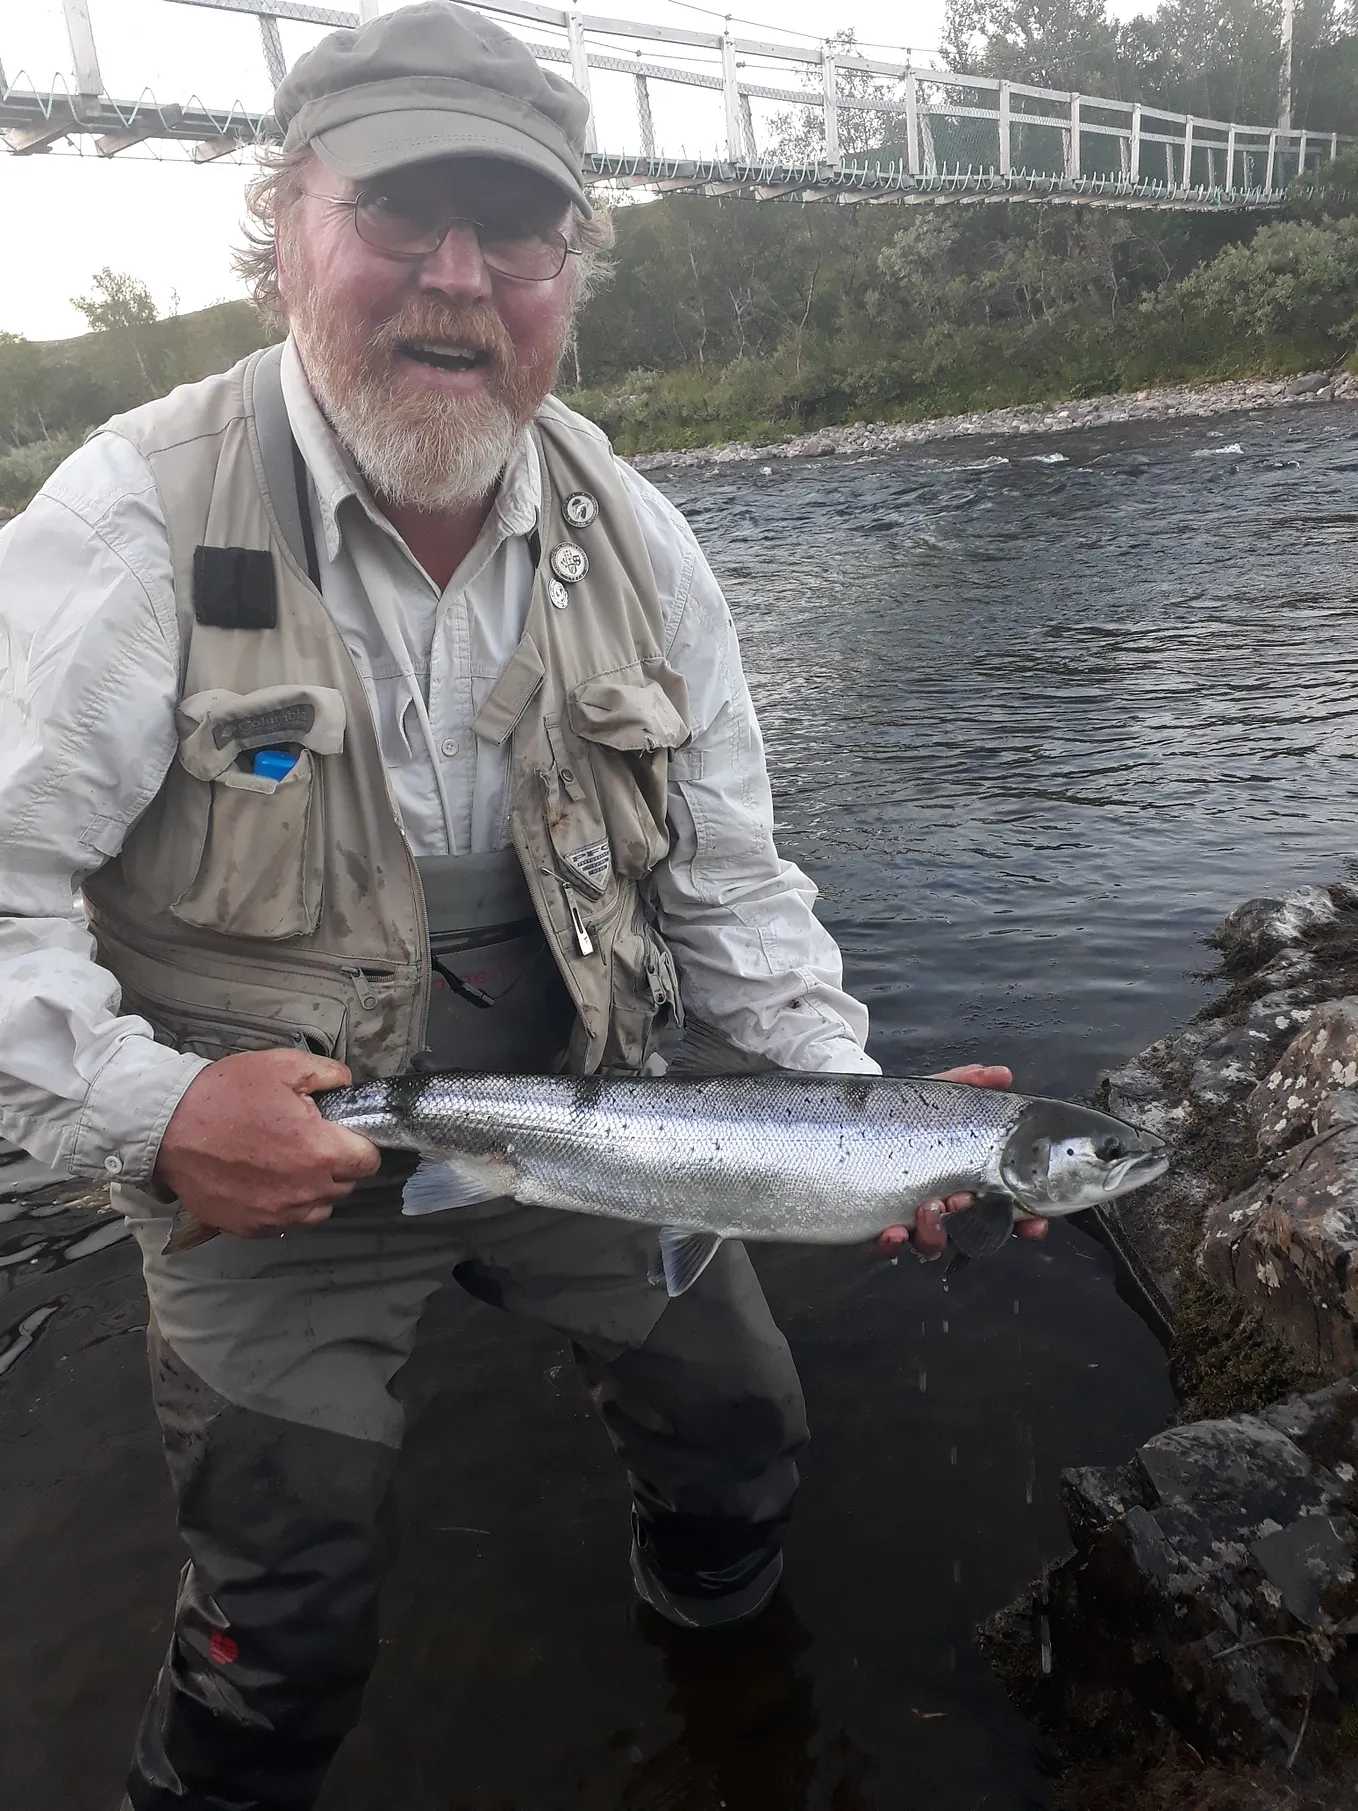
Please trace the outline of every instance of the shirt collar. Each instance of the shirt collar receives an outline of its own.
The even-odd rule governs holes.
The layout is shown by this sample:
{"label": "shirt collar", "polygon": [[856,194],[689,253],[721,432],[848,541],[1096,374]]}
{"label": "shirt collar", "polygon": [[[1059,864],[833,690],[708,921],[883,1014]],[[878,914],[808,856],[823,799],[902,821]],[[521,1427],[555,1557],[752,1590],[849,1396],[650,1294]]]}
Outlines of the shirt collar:
{"label": "shirt collar", "polygon": [[[283,348],[280,377],[290,425],[316,491],[327,558],[331,564],[339,557],[343,533],[338,511],[349,498],[386,534],[395,532],[378,508],[365,481],[347,450],[337,439],[313,395],[295,345],[290,335]],[[541,505],[540,478],[529,432],[524,430],[506,466],[496,497],[495,510],[505,536],[526,535],[536,527]]]}

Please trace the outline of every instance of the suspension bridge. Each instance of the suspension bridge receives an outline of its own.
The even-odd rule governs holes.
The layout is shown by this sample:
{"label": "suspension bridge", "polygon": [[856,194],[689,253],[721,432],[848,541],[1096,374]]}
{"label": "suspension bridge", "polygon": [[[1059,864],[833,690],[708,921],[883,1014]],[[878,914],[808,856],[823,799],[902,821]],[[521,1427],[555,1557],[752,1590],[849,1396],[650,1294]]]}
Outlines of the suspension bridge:
{"label": "suspension bridge", "polygon": [[[1335,158],[1344,141],[1337,133],[1198,118],[1144,105],[848,53],[826,44],[796,44],[638,22],[521,0],[489,0],[477,6],[521,35],[542,64],[561,65],[596,104],[585,168],[589,179],[604,186],[853,202],[1047,198],[1157,207],[1236,209],[1278,206],[1291,181]],[[247,153],[276,132],[268,107],[159,97],[144,89],[135,99],[119,99],[105,91],[96,38],[100,0],[60,0],[71,68],[40,82],[24,69],[6,75],[4,31],[0,26],[0,142],[13,157],[38,156],[67,141],[107,159],[144,147],[203,163]],[[287,69],[279,23],[335,29],[376,16],[378,0],[359,0],[357,13],[290,0],[162,0],[162,4],[253,17],[269,91]]]}

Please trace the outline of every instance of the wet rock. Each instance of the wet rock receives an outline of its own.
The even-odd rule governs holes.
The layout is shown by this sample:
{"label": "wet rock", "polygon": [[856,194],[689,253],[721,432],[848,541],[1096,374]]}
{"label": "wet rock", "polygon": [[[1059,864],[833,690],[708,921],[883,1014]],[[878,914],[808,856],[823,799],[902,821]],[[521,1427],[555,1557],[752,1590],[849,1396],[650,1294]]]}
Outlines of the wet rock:
{"label": "wet rock", "polygon": [[1261,1150],[1282,1148],[1315,1131],[1321,1103],[1335,1090],[1352,1090],[1358,1083],[1358,997],[1350,996],[1322,1004],[1306,1015],[1303,1030],[1287,1047],[1279,1061],[1253,1091],[1246,1106],[1247,1117]]}
{"label": "wet rock", "polygon": [[1244,1100],[1254,1092],[1259,1075],[1266,1066],[1277,1042],[1277,1033],[1267,1026],[1248,1021],[1244,1024],[1221,1033],[1205,1046],[1193,1064],[1188,1085],[1189,1099],[1200,1109],[1211,1109]]}
{"label": "wet rock", "polygon": [[1107,1079],[1107,1110],[1112,1114],[1158,1136],[1166,1136],[1182,1123],[1189,1109],[1181,1094],[1165,1077],[1140,1059],[1110,1074]]}
{"label": "wet rock", "polygon": [[1218,948],[1229,965],[1254,967],[1265,958],[1289,945],[1296,944],[1319,928],[1334,921],[1339,910],[1327,889],[1307,885],[1280,899],[1266,897],[1251,899],[1233,910],[1212,933],[1208,941]]}
{"label": "wet rock", "polygon": [[1340,1376],[1358,1367],[1358,1126],[1344,1121],[1352,1106],[1334,1109],[1326,1131],[1287,1152],[1276,1166],[1282,1174],[1264,1177],[1252,1187],[1208,1209],[1198,1259],[1207,1277],[1258,1316],[1305,1368],[1321,1376]]}
{"label": "wet rock", "polygon": [[1086,1694],[1093,1689],[1128,1690],[1149,1715],[1163,1716],[1202,1753],[1240,1761],[1293,1761],[1302,1732],[1335,1713],[1338,1702],[1335,1667],[1358,1632],[1358,1503],[1353,1484],[1358,1457],[1358,1376],[1283,1405],[1265,1415],[1201,1422],[1169,1430],[1143,1445],[1128,1466],[1070,1471],[1062,1479],[1062,1497],[1076,1550],[1049,1581],[1053,1674]]}

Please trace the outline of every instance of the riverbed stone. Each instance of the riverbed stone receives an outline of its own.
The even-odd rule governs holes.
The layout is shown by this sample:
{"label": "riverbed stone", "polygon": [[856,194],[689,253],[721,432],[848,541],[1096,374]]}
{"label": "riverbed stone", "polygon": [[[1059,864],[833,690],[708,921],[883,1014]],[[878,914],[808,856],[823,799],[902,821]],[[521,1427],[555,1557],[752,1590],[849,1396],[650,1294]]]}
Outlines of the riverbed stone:
{"label": "riverbed stone", "polygon": [[1281,898],[1261,897],[1248,900],[1228,914],[1210,935],[1208,941],[1218,948],[1229,965],[1254,967],[1265,958],[1287,946],[1297,944],[1323,926],[1334,922],[1339,910],[1327,889],[1317,886],[1303,886]]}
{"label": "riverbed stone", "polygon": [[1272,1336],[1291,1350],[1305,1370],[1333,1378],[1358,1368],[1358,1126],[1340,1119],[1276,1160],[1253,1186],[1207,1209],[1198,1259],[1207,1277],[1262,1320]]}
{"label": "riverbed stone", "polygon": [[1060,1488],[1076,1552],[1049,1579],[1053,1671],[1058,1685],[1087,1694],[1102,1688],[1129,1691],[1148,1714],[1165,1717],[1202,1754],[1238,1761],[1292,1761],[1303,1728],[1313,1728],[1339,1708],[1335,1666],[1358,1632],[1358,1502],[1353,1483],[1358,1464],[1358,1376],[1278,1406],[1274,1411],[1171,1428],[1147,1442],[1127,1465],[1065,1472]]}
{"label": "riverbed stone", "polygon": [[1261,1151],[1281,1148],[1317,1131],[1317,1117],[1323,1100],[1337,1090],[1352,1090],[1358,1083],[1358,997],[1348,996],[1316,1006],[1306,1017],[1303,1027],[1250,1096],[1245,1113]]}

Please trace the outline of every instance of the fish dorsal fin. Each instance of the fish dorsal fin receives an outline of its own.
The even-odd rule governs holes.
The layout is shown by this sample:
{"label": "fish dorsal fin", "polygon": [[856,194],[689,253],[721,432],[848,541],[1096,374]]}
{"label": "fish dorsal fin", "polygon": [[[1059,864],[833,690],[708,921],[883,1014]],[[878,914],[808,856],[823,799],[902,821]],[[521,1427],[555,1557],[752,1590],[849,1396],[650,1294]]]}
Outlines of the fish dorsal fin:
{"label": "fish dorsal fin", "polygon": [[659,1233],[660,1255],[667,1292],[671,1298],[680,1296],[693,1286],[711,1261],[722,1241],[720,1235],[704,1233],[691,1233],[665,1226]]}
{"label": "fish dorsal fin", "polygon": [[518,1179],[514,1166],[505,1159],[460,1159],[455,1162],[422,1162],[404,1184],[401,1213],[406,1216],[416,1216],[476,1205],[482,1202],[514,1194]]}
{"label": "fish dorsal fin", "polygon": [[693,1077],[780,1072],[780,1066],[763,1056],[740,1049],[712,1026],[702,1021],[689,1019],[682,1039],[667,1060],[667,1074]]}
{"label": "fish dorsal fin", "polygon": [[968,1258],[991,1255],[1003,1248],[1013,1233],[1014,1204],[1009,1196],[997,1192],[980,1196],[971,1207],[948,1214],[943,1222],[949,1241]]}

